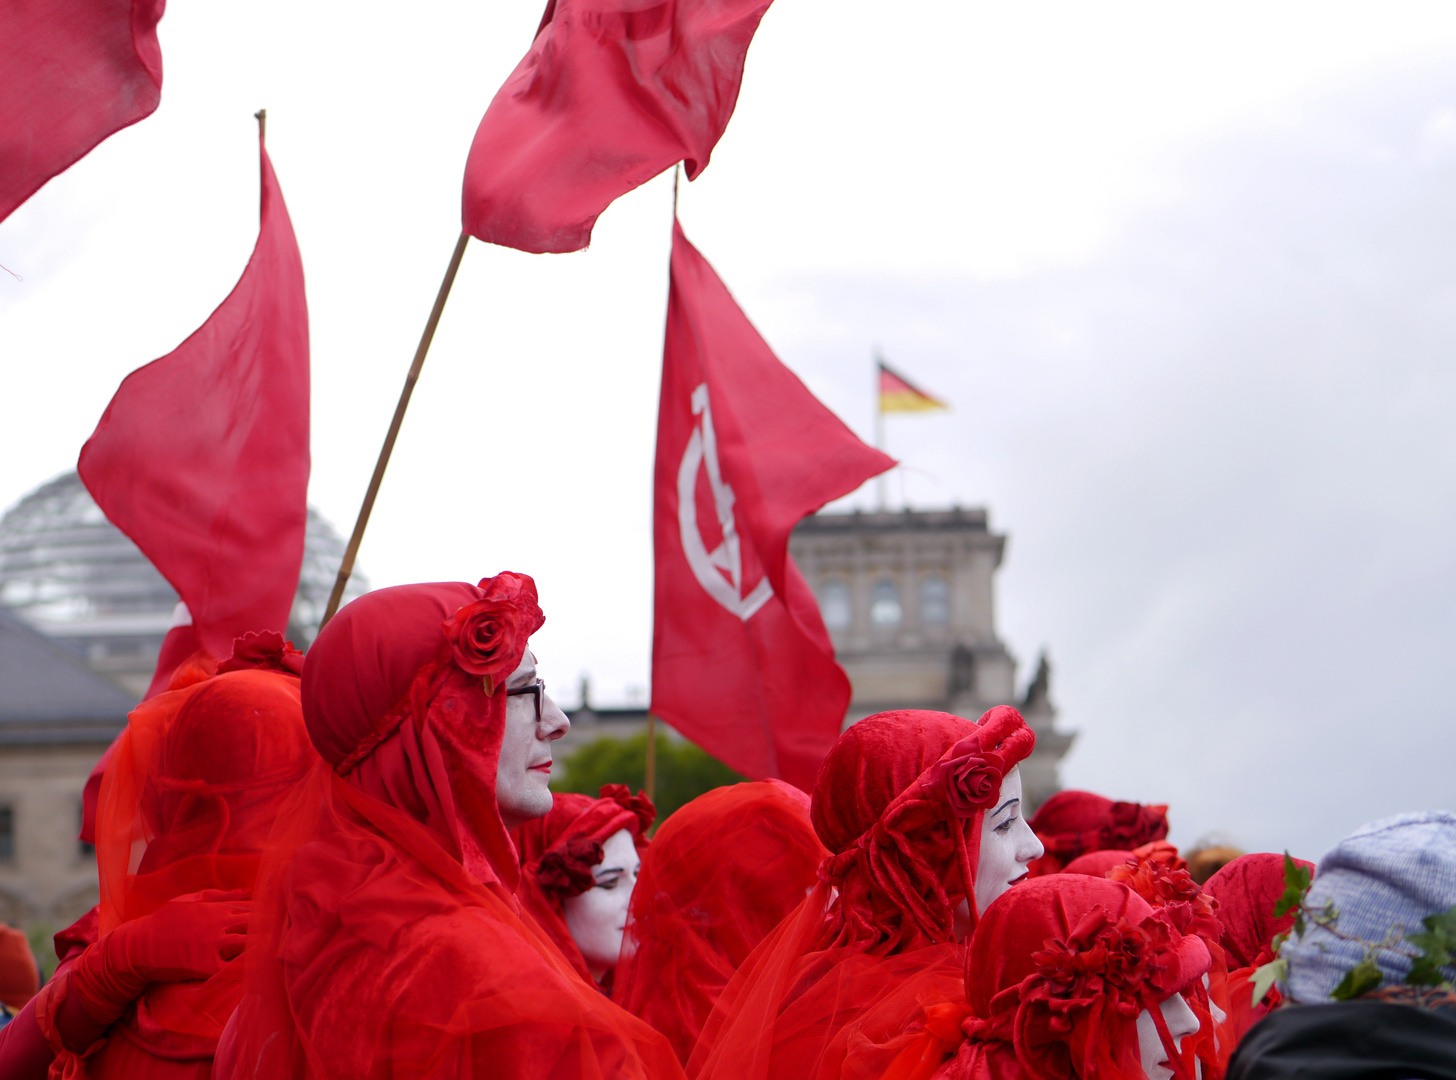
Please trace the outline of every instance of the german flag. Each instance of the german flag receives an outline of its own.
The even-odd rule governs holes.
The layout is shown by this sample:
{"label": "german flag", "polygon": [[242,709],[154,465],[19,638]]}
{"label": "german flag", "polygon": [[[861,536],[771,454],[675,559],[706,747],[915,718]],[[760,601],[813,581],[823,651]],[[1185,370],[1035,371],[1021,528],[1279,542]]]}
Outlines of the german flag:
{"label": "german flag", "polygon": [[948,405],[919,389],[903,376],[892,369],[881,359],[877,359],[879,382],[879,413],[908,412],[949,409]]}

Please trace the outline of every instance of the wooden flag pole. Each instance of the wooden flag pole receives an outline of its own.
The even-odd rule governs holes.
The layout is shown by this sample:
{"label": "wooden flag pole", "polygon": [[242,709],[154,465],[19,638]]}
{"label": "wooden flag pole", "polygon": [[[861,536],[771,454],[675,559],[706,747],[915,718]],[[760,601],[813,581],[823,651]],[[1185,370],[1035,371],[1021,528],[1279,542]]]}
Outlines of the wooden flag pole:
{"label": "wooden flag pole", "polygon": [[255,115],[255,119],[258,121],[260,136],[261,139],[266,140],[266,109],[260,109]]}
{"label": "wooden flag pole", "polygon": [[348,544],[324,615],[320,625],[320,631],[339,609],[345,588],[353,569],[357,553],[406,411],[469,239],[469,234],[463,232],[458,239],[405,382]]}
{"label": "wooden flag pole", "polygon": [[655,794],[656,750],[655,740],[656,732],[656,715],[649,711],[647,717],[647,741],[645,761],[644,789],[649,800],[653,799]]}

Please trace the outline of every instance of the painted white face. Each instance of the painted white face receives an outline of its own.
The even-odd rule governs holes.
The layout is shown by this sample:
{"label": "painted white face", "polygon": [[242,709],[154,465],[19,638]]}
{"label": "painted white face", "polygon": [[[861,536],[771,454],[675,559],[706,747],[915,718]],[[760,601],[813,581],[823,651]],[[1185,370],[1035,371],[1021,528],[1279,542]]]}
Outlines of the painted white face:
{"label": "painted white face", "polygon": [[596,885],[580,895],[566,899],[563,904],[565,921],[573,940],[580,950],[594,979],[599,982],[619,961],[630,900],[640,869],[640,862],[630,830],[621,829],[603,843],[604,860],[592,869]]}
{"label": "painted white face", "polygon": [[[1151,1012],[1145,1010],[1139,1014],[1136,1023],[1142,1069],[1149,1080],[1169,1080],[1174,1074],[1174,1070],[1167,1062],[1167,1052],[1159,1036]],[[1163,1001],[1160,1008],[1175,1048],[1181,1051],[1183,1039],[1199,1031],[1199,1022],[1191,1007],[1181,994],[1173,994]]]}
{"label": "painted white face", "polygon": [[1013,768],[1005,777],[995,805],[983,814],[975,888],[975,900],[978,914],[984,913],[991,903],[1026,875],[1028,863],[1044,854],[1044,846],[1026,822],[1021,810],[1022,786],[1019,768]]}
{"label": "painted white face", "polygon": [[[551,743],[569,731],[570,720],[542,689],[541,695],[541,719],[537,721],[535,697],[531,694],[508,696],[496,782],[497,803],[506,828],[511,829],[550,812],[553,800],[549,785],[552,762]],[[537,682],[536,659],[528,648],[520,665],[507,681],[506,690],[519,689]]]}

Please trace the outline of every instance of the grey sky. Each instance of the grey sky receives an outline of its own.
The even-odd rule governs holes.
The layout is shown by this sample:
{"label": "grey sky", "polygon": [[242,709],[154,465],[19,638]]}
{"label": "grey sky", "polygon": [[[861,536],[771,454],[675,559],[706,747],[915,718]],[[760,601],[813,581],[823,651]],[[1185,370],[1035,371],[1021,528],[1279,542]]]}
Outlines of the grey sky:
{"label": "grey sky", "polygon": [[[1315,856],[1350,827],[1384,812],[1453,803],[1451,677],[1456,283],[1456,10],[1442,4],[973,4],[894,9],[847,0],[777,0],[754,46],[739,112],[704,178],[683,190],[683,225],[787,363],[857,430],[869,433],[871,346],[956,406],[950,415],[890,419],[912,505],[985,504],[1012,540],[1000,585],[1002,630],[1024,663],[1049,646],[1064,724],[1082,732],[1064,778],[1117,796],[1170,801],[1178,841],[1221,828],[1243,843]],[[535,29],[539,5],[428,4],[409,11],[362,3],[341,23],[335,6],[263,0],[251,6],[174,4],[160,26],[167,72],[159,113],[110,141],[0,226],[0,309],[0,505],[69,466],[121,377],[190,334],[237,280],[257,230],[253,109],[270,108],[270,147],[304,253],[314,341],[314,501],[347,528],[458,226],[459,171],[479,114]],[[559,685],[588,670],[607,696],[646,684],[650,617],[650,472],[669,233],[669,178],[661,177],[610,209],[588,254],[541,259],[472,243],[361,556],[377,585],[520,569],[537,575],[550,621],[536,644],[544,675]]]}

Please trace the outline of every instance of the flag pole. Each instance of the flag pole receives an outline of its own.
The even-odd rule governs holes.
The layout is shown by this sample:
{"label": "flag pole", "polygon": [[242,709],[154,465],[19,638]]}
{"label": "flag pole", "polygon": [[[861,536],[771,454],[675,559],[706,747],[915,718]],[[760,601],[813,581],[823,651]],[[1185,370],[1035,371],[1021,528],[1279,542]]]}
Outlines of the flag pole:
{"label": "flag pole", "polygon": [[260,139],[266,142],[266,109],[261,109],[254,114],[259,126]]}
{"label": "flag pole", "polygon": [[[644,780],[644,789],[648,799],[653,799],[655,794],[656,750],[656,715],[648,709],[646,726],[647,739],[645,753]],[[674,224],[677,220],[678,195],[681,166],[680,161],[674,168],[672,210]]]}
{"label": "flag pole", "polygon": [[[874,402],[875,416],[875,448],[885,453],[884,413],[881,400],[880,385],[883,361],[878,349],[874,352],[875,366]],[[879,512],[887,512],[887,480],[885,472],[881,472],[876,478]]]}
{"label": "flag pole", "polygon": [[345,588],[353,569],[357,553],[415,385],[420,375],[424,361],[455,278],[470,235],[462,232],[456,244],[407,376],[344,555],[326,610],[320,625],[320,631],[339,609]]}

